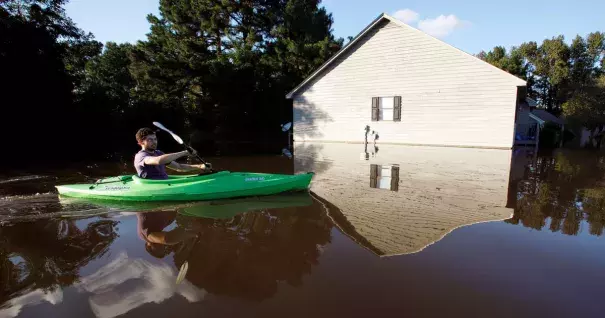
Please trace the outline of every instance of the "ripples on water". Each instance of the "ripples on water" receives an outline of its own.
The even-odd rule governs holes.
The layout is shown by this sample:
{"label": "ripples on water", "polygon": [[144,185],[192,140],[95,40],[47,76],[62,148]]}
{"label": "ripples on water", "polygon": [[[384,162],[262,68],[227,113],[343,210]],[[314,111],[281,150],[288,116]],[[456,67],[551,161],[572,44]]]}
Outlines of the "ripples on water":
{"label": "ripples on water", "polygon": [[[105,165],[61,171],[0,176],[0,317],[72,316],[76,317],[157,316],[240,316],[351,316],[400,316],[403,311],[413,316],[517,317],[556,316],[598,316],[605,308],[598,299],[604,263],[601,238],[605,227],[605,162],[602,154],[579,151],[560,151],[538,154],[531,149],[501,150],[326,144],[298,144],[292,160],[287,157],[222,158],[213,160],[214,166],[235,171],[281,172],[316,172],[311,194],[176,204],[112,204],[57,197],[53,186],[58,183],[90,182],[102,176],[124,174],[124,166]],[[141,231],[162,233],[164,243],[148,243],[140,237]],[[184,282],[176,284],[176,277],[184,263],[188,263]],[[552,299],[569,299],[553,308]]]}

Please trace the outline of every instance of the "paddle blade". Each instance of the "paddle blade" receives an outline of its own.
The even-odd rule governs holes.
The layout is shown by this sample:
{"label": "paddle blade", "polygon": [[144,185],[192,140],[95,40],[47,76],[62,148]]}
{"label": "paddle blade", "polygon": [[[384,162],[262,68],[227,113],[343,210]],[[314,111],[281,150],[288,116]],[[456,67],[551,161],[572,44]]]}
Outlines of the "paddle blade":
{"label": "paddle blade", "polygon": [[153,122],[153,125],[167,132],[172,135],[172,136],[179,144],[183,145],[184,143],[184,141],[177,135],[173,132],[168,129],[160,123],[158,122]]}
{"label": "paddle blade", "polygon": [[286,132],[287,131],[291,128],[292,124],[293,123],[289,122],[283,125],[282,126],[282,131]]}
{"label": "paddle blade", "polygon": [[161,129],[169,132],[171,130],[169,130],[164,126],[160,123],[158,122],[156,122],[154,120],[153,125]]}
{"label": "paddle blade", "polygon": [[185,277],[186,273],[188,269],[188,263],[186,260],[182,265],[179,272],[176,280],[176,284],[180,284],[183,280]]}
{"label": "paddle blade", "polygon": [[184,143],[184,141],[177,135],[173,133],[171,134],[174,139],[180,144],[183,145]]}

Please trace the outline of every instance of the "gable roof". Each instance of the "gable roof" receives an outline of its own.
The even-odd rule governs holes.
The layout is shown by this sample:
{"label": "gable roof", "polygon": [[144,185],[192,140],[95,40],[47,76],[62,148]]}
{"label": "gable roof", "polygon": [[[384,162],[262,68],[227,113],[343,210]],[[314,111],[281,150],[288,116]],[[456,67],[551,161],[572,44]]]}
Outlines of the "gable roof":
{"label": "gable roof", "polygon": [[528,106],[533,107],[537,107],[538,105],[537,101],[536,100],[529,97],[526,97],[525,100],[527,102]]}
{"label": "gable roof", "polygon": [[546,122],[552,122],[560,125],[564,125],[565,124],[565,120],[554,115],[543,109],[535,109],[528,115],[542,124]]}
{"label": "gable roof", "polygon": [[526,81],[515,76],[497,67],[455,47],[440,40],[428,34],[408,25],[393,17],[385,13],[382,13],[367,26],[357,35],[335,54],[314,71],[296,87],[286,95],[286,98],[291,98],[309,82],[316,77],[334,61],[340,56],[347,51],[370,31],[382,22],[386,20],[394,23],[400,26],[419,33],[426,37],[428,37],[441,44],[447,46],[451,49],[456,50],[465,54],[471,56],[482,63],[487,67],[491,67],[497,70],[506,76],[510,77],[513,83],[518,86],[526,86]]}

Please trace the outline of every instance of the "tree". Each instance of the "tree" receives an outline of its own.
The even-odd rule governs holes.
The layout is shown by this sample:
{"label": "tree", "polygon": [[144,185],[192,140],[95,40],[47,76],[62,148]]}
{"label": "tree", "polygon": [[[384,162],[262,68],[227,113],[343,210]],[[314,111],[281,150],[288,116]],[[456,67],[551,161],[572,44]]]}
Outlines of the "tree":
{"label": "tree", "polygon": [[486,53],[482,51],[478,55],[479,58],[489,63],[510,73],[511,74],[527,80],[528,76],[528,66],[527,62],[523,57],[522,53],[517,47],[513,47],[509,54],[503,46],[496,46],[493,50]]}
{"label": "tree", "polygon": [[105,47],[103,53],[94,57],[86,62],[85,66],[84,77],[81,81],[80,88],[75,100],[74,111],[79,117],[86,119],[78,129],[84,131],[89,127],[112,127],[103,131],[103,137],[96,141],[95,153],[89,155],[94,156],[106,155],[108,153],[114,153],[133,148],[133,130],[138,129],[133,127],[136,123],[141,126],[145,125],[133,119],[138,118],[150,119],[146,115],[149,111],[140,109],[138,101],[133,97],[132,91],[135,87],[135,82],[129,71],[130,62],[129,55],[133,46],[129,44],[117,44],[109,41]]}
{"label": "tree", "polygon": [[588,145],[592,146],[595,138],[597,148],[600,148],[602,139],[603,130],[605,127],[605,75],[601,75],[597,82],[591,85],[578,88],[573,96],[567,102],[563,104],[563,114],[573,122],[589,130],[590,134]]}
{"label": "tree", "polygon": [[[52,152],[59,163],[65,158],[82,159],[95,157],[133,146],[123,136],[131,136],[133,130],[159,118],[176,130],[189,130],[194,145],[203,140],[244,141],[253,144],[286,136],[279,133],[279,124],[292,120],[291,101],[285,100],[284,95],[338,50],[344,42],[332,35],[332,15],[320,8],[320,0],[160,0],[160,16],[148,15],[151,28],[146,40],[135,45],[108,43],[105,48],[90,35],[79,29],[65,14],[63,7],[67,0],[9,0],[0,2],[0,65],[3,71],[3,110],[15,116],[2,117],[0,133],[20,136],[9,139],[5,147],[24,154],[24,158],[34,158],[34,152]],[[93,130],[108,125],[113,127],[95,147],[72,147],[87,143]],[[45,142],[33,148],[26,143],[45,135],[52,130],[54,143]],[[24,125],[14,118],[27,119],[28,125]]]}
{"label": "tree", "polygon": [[520,47],[523,56],[530,64],[529,72],[533,78],[533,85],[529,91],[531,95],[537,99],[540,104],[550,112],[557,114],[560,110],[560,106],[564,101],[564,90],[561,88],[567,83],[568,79],[570,66],[569,61],[569,48],[564,41],[564,36],[560,36],[545,40],[539,47],[536,42],[523,43]]}
{"label": "tree", "polygon": [[104,90],[108,97],[118,104],[121,109],[111,109],[110,112],[123,110],[131,104],[130,97],[131,89],[135,87],[135,82],[129,70],[131,64],[129,55],[134,47],[130,44],[117,44],[113,42],[108,42],[105,46],[103,54],[96,56],[87,62],[85,68],[86,80],[85,85],[85,89],[89,89],[93,86]]}
{"label": "tree", "polygon": [[226,219],[198,218],[182,216],[177,218],[177,226],[197,228],[201,236],[199,241],[191,250],[180,249],[173,254],[175,265],[179,269],[184,261],[188,261],[187,281],[211,293],[257,301],[270,298],[278,291],[280,283],[296,286],[303,285],[304,276],[310,274],[319,261],[321,254],[321,248],[330,242],[330,231],[333,225],[325,211],[314,206],[281,209],[277,211],[267,210],[251,211]]}
{"label": "tree", "polygon": [[516,180],[509,189],[517,199],[513,218],[506,223],[517,224],[521,223],[525,226],[540,230],[545,227],[550,217],[550,224],[549,229],[553,232],[560,232],[567,235],[577,235],[582,221],[588,221],[591,235],[602,235],[605,223],[605,200],[604,202],[605,192],[600,185],[605,177],[605,166],[603,162],[603,156],[597,153],[583,153],[560,150],[553,153],[538,155],[537,160],[532,162],[527,168],[523,177]]}
{"label": "tree", "polygon": [[[0,296],[0,302],[4,303],[8,300],[22,295],[36,289],[49,290],[58,287],[70,286],[78,281],[80,274],[80,270],[92,261],[106,254],[110,246],[118,236],[117,229],[118,221],[103,219],[89,222],[84,227],[75,219],[54,219],[41,221],[15,223],[10,226],[0,227],[0,268],[3,274],[2,286],[3,292]],[[12,263],[11,258],[21,259],[21,263]]]}
{"label": "tree", "polygon": [[301,81],[342,47],[344,40],[340,39],[336,40],[331,33],[333,21],[332,16],[323,8],[319,8],[320,0],[289,0],[283,9],[283,18],[279,20],[274,32],[275,42],[272,46],[268,56],[273,59],[273,63],[282,65],[281,70],[285,76],[290,77],[291,83],[287,83],[288,87],[293,87]]}
{"label": "tree", "polygon": [[[0,91],[3,97],[2,109],[4,114],[0,120],[0,134],[11,137],[5,139],[4,147],[14,153],[19,153],[18,158],[1,158],[15,160],[25,164],[31,159],[39,160],[40,153],[54,154],[59,153],[72,154],[78,151],[72,146],[74,131],[71,127],[74,121],[74,95],[83,76],[84,61],[100,52],[100,43],[92,41],[92,35],[84,35],[65,14],[62,8],[64,0],[36,0],[20,1],[12,0],[0,2],[0,67],[3,73]],[[60,155],[46,157],[45,164],[54,158],[61,159]],[[52,138],[54,142],[49,142],[44,138]]]}
{"label": "tree", "polygon": [[539,46],[537,42],[528,42],[513,48],[509,54],[504,47],[496,47],[488,53],[483,52],[479,53],[478,57],[512,74],[528,80],[528,94],[539,102],[540,106],[557,115],[563,112],[575,121],[581,124],[585,124],[592,129],[596,129],[600,120],[599,101],[601,88],[598,84],[600,76],[604,74],[603,64],[605,49],[605,34],[600,32],[589,33],[585,38],[578,35],[568,46],[563,36],[559,36],[544,40]]}
{"label": "tree", "polygon": [[152,103],[160,103],[185,112],[189,127],[215,139],[232,141],[245,139],[252,141],[266,140],[282,122],[291,120],[291,108],[283,96],[313,70],[338,50],[342,44],[342,40],[335,40],[331,33],[332,17],[325,10],[318,7],[320,0],[260,1],[161,0],[160,5],[160,17],[149,15],[148,19],[152,25],[147,41],[141,42],[133,49],[131,71],[136,81],[139,99]]}
{"label": "tree", "polygon": [[571,122],[576,124],[589,130],[590,134],[588,146],[594,146],[596,141],[596,147],[600,148],[603,130],[605,126],[605,70],[603,67],[603,62],[605,54],[605,33],[597,32],[588,35],[586,40],[578,36],[574,40],[571,46],[572,65],[570,77],[571,79],[568,91],[568,100],[562,105],[563,113]]}

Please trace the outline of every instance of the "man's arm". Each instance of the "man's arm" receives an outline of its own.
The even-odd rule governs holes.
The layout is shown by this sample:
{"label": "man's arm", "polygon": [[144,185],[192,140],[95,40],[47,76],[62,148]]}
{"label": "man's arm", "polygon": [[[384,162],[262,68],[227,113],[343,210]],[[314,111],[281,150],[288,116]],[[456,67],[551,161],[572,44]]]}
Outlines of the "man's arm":
{"label": "man's arm", "polygon": [[144,158],[144,161],[145,165],[165,165],[174,161],[189,154],[187,151],[183,151],[177,153],[165,154],[158,156],[152,157],[154,156],[148,156]]}
{"label": "man's arm", "polygon": [[184,240],[197,235],[194,233],[188,232],[181,228],[176,228],[167,232],[163,231],[157,232],[152,232],[147,235],[147,239],[152,243],[162,244],[167,245],[174,245]]}
{"label": "man's arm", "polygon": [[205,170],[211,168],[204,165],[206,164],[193,165],[178,163],[174,161],[167,165],[166,167],[179,172],[186,172],[196,170]]}

